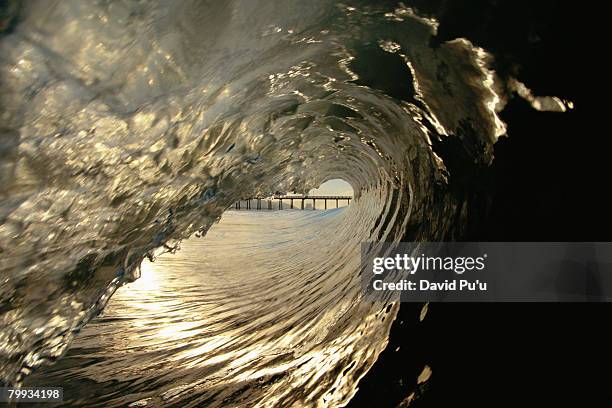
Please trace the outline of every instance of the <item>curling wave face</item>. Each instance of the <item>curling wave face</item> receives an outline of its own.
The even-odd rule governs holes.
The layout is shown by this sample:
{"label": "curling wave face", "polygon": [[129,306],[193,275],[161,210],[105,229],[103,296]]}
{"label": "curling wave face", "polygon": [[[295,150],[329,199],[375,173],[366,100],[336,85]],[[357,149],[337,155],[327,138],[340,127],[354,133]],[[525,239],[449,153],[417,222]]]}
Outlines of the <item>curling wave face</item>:
{"label": "curling wave face", "polygon": [[[445,191],[448,173],[443,159],[433,152],[432,141],[458,137],[474,163],[490,164],[493,144],[506,128],[496,115],[503,105],[487,53],[462,38],[432,48],[429,41],[436,35],[437,21],[421,17],[405,6],[394,9],[322,1],[246,1],[204,3],[195,1],[147,3],[132,1],[101,3],[74,1],[25,3],[18,12],[14,29],[0,37],[1,116],[2,120],[0,235],[0,370],[5,382],[18,383],[43,362],[58,359],[79,329],[102,309],[117,287],[138,277],[141,261],[171,248],[181,239],[204,233],[236,199],[289,191],[304,192],[331,178],[341,178],[352,184],[358,200],[340,217],[344,239],[334,240],[332,250],[313,243],[312,253],[330,256],[307,276],[299,275],[305,282],[335,268],[333,253],[344,253],[364,241],[436,240],[461,227],[460,203]],[[330,371],[338,368],[333,355],[335,329],[345,324],[342,316],[380,326],[385,336],[389,329],[380,316],[381,305],[365,307],[349,300],[348,309],[328,320],[331,334],[321,340],[327,347]],[[382,336],[373,341],[369,355],[357,363],[342,362],[357,374],[367,369],[387,340]],[[345,401],[359,375],[331,392],[324,401]],[[302,396],[303,400],[323,404],[320,388]],[[561,109],[564,105],[554,99],[549,105]],[[334,380],[324,383],[328,391],[334,389]],[[349,272],[358,277],[358,265]]]}

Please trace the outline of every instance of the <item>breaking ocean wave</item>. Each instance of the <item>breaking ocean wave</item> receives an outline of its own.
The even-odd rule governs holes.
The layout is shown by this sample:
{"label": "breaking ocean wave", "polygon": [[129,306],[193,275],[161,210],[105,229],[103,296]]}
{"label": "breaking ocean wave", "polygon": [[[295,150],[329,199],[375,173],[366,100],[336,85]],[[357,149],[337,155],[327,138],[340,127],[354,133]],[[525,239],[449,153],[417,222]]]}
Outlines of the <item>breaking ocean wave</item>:
{"label": "breaking ocean wave", "polygon": [[[512,92],[528,101],[536,110],[571,110],[571,103],[555,97],[536,97],[519,78],[501,80],[492,68],[493,56],[462,37],[434,45],[439,23],[402,4],[393,7],[321,0],[317,1],[139,2],[28,2],[17,8],[0,40],[0,195],[0,369],[4,383],[22,384],[33,371],[61,357],[82,327],[103,310],[116,289],[139,278],[143,261],[175,250],[180,241],[193,236],[187,247],[217,242],[205,235],[236,200],[290,192],[304,193],[330,179],[344,179],[352,185],[357,200],[345,209],[309,213],[289,212],[281,216],[287,226],[283,240],[270,232],[259,245],[222,247],[254,261],[247,272],[237,264],[222,270],[227,283],[249,275],[248,297],[218,288],[218,266],[196,267],[188,250],[162,256],[166,264],[179,255],[198,276],[178,276],[197,288],[211,315],[199,322],[215,328],[168,347],[151,346],[161,366],[164,355],[182,353],[184,385],[199,392],[200,399],[176,391],[170,402],[183,406],[205,402],[212,406],[247,401],[251,405],[341,405],[351,398],[358,382],[384,348],[397,305],[359,302],[359,243],[367,241],[385,242],[451,240],[465,228],[465,198],[449,192],[447,158],[436,148],[452,139],[466,151],[465,165],[489,165],[493,159],[493,146],[507,128],[498,116]],[[147,387],[141,386],[130,398],[105,402],[121,404],[160,397],[153,378]],[[231,325],[243,322],[251,333],[286,333],[260,341]],[[266,283],[280,280],[295,291],[280,291],[271,297]],[[258,215],[257,226],[272,229],[273,213]],[[244,215],[225,213],[234,229],[247,222]],[[158,385],[165,392],[178,386],[179,378],[164,382],[160,373]],[[219,393],[220,384],[242,384],[241,392]],[[223,340],[237,343],[219,358]],[[121,305],[129,305],[126,292],[120,292]],[[291,303],[309,304],[308,314]],[[250,370],[237,369],[236,361],[249,365]],[[269,299],[274,309],[262,307],[263,299]],[[167,313],[185,313],[181,305]],[[295,298],[297,288],[310,288]],[[301,389],[289,397],[287,389]]]}

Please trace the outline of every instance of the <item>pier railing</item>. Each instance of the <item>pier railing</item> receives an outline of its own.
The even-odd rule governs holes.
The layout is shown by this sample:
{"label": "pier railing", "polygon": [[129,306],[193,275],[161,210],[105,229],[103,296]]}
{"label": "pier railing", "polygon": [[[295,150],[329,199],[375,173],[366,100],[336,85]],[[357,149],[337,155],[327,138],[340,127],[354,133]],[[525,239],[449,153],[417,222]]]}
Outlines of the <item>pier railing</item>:
{"label": "pier railing", "polygon": [[[284,209],[284,205],[288,200],[289,208],[291,209],[298,208],[304,211],[305,207],[305,202],[312,200],[312,210],[317,210],[316,205],[317,201],[323,201],[325,210],[328,210],[328,201],[335,202],[335,208],[339,208],[339,201],[346,201],[347,205],[350,204],[350,200],[354,198],[351,196],[310,196],[288,195],[284,195],[280,196],[276,196],[263,198],[259,197],[237,201],[234,206],[237,211],[243,208],[247,210],[273,210],[275,206],[280,210]],[[278,206],[274,205],[276,200]],[[293,204],[299,204],[299,207],[298,207]]]}

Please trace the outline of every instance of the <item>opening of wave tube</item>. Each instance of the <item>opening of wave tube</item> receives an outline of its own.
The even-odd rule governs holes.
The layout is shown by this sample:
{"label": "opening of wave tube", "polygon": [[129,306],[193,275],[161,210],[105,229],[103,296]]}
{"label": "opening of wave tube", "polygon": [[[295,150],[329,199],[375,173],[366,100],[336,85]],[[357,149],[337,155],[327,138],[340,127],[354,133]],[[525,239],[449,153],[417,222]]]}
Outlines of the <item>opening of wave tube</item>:
{"label": "opening of wave tube", "polygon": [[306,195],[292,193],[268,197],[258,197],[237,201],[232,208],[236,210],[285,210],[289,209],[294,210],[328,210],[348,206],[354,196],[354,191],[351,185],[345,181],[340,179],[333,179],[327,181],[316,188],[310,190]]}

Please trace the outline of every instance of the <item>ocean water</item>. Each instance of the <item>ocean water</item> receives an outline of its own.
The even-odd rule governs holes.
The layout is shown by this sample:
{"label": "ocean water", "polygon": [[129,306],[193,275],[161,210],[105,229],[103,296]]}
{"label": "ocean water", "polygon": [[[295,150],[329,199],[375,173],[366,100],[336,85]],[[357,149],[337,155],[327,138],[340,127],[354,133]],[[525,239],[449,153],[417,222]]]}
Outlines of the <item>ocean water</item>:
{"label": "ocean water", "polygon": [[[72,344],[67,353],[57,364],[43,369],[30,378],[27,385],[60,385],[64,386],[65,406],[243,406],[340,405],[352,395],[358,378],[365,373],[385,344],[394,310],[382,305],[375,307],[360,302],[360,283],[355,271],[359,262],[359,247],[345,245],[343,252],[331,255],[330,251],[349,238],[341,229],[346,216],[345,209],[325,211],[227,211],[219,223],[211,228],[206,238],[192,238],[182,242],[180,251],[162,256],[154,262],[144,261],[139,279],[117,290],[102,315],[89,323]],[[317,252],[317,260],[310,256],[311,248],[329,248]]]}
{"label": "ocean water", "polygon": [[[538,110],[566,111],[573,105],[556,97],[534,95],[519,78],[498,78],[490,53],[461,37],[434,45],[440,22],[402,3],[355,1],[138,1],[96,2],[70,0],[59,2],[25,2],[4,12],[0,42],[0,111],[2,139],[0,154],[0,370],[3,383],[21,385],[35,372],[73,379],[74,388],[94,380],[98,400],[110,405],[163,397],[178,405],[227,404],[333,406],[346,402],[354,392],[356,383],[382,350],[397,304],[374,306],[362,302],[354,286],[360,275],[357,252],[360,242],[432,241],[453,239],[466,228],[465,200],[448,188],[449,169],[491,164],[494,145],[507,129],[499,115],[512,92]],[[349,207],[337,211],[242,214],[225,212],[236,200],[290,192],[304,193],[330,179],[343,179],[352,186],[356,197]],[[441,145],[457,146],[462,155],[444,154]],[[176,254],[153,260],[188,239]]]}

